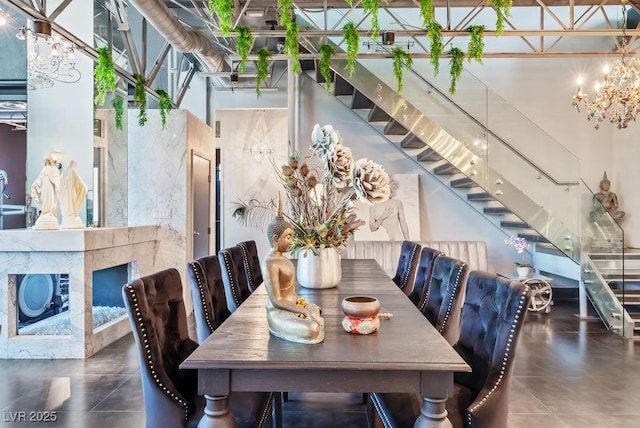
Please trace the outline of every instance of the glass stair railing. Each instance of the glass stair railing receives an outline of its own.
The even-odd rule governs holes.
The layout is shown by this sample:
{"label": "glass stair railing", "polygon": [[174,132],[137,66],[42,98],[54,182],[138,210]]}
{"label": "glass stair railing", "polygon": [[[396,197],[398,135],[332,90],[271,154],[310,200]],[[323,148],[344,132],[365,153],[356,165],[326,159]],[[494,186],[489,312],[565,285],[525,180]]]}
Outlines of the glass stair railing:
{"label": "glass stair railing", "polygon": [[[582,255],[581,266],[583,274],[583,283],[590,299],[601,318],[610,329],[625,337],[632,338],[640,325],[640,295],[639,291],[626,290],[626,280],[640,279],[640,259],[633,260],[628,263],[624,243],[624,231],[603,207],[585,183],[580,182],[581,214],[581,232]],[[636,273],[636,278],[627,278],[627,267],[631,267]]]}
{"label": "glass stair railing", "polygon": [[[393,79],[387,61],[383,70],[379,60],[363,60],[356,64],[356,72],[350,78],[344,68],[346,60],[333,60],[332,64],[335,72],[365,97],[371,101],[414,137],[422,141],[451,165],[455,173],[460,172],[483,188],[487,197],[499,201],[530,227],[535,230],[574,261],[579,261],[580,247],[575,240],[578,227],[578,196],[572,198],[567,194],[576,191],[577,186],[553,179],[547,172],[540,169],[516,149],[506,145],[502,140],[446,97],[437,88],[425,84],[419,76],[406,75],[404,92],[399,96],[392,87]],[[558,209],[550,209],[555,201]]]}

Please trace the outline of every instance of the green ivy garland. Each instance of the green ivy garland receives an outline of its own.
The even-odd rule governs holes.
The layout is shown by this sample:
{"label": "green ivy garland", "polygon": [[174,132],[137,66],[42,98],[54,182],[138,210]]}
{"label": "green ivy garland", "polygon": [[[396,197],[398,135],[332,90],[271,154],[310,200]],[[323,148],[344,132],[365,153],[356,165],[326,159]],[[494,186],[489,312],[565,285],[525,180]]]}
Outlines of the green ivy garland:
{"label": "green ivy garland", "polygon": [[117,130],[122,130],[123,128],[124,101],[123,97],[117,94],[112,101],[112,106],[115,111],[115,124]]}
{"label": "green ivy garland", "polygon": [[141,127],[145,125],[147,121],[146,107],[147,103],[146,96],[146,82],[145,77],[139,74],[134,74],[135,79],[136,79],[133,99],[135,103],[137,103],[139,107],[139,111],[138,122]]}
{"label": "green ivy garland", "polygon": [[379,0],[362,0],[362,8],[366,13],[370,13],[371,17],[371,37],[373,40],[377,40],[379,35],[379,28],[380,30],[378,18]]}
{"label": "green ivy garland", "polygon": [[286,28],[292,21],[292,12],[291,12],[293,5],[293,0],[277,0],[277,6],[280,16],[280,25]]}
{"label": "green ivy garland", "polygon": [[496,13],[496,35],[501,35],[504,30],[504,25],[505,21],[510,14],[510,11],[512,7],[512,0],[488,0],[487,3],[493,7]]}
{"label": "green ivy garland", "polygon": [[485,27],[482,25],[473,25],[468,28],[471,34],[471,37],[467,49],[467,58],[470,63],[472,59],[481,64],[483,64],[482,58],[484,47],[484,31]]}
{"label": "green ivy garland", "polygon": [[347,46],[347,52],[346,57],[347,63],[344,70],[348,70],[351,77],[355,71],[355,63],[359,48],[359,37],[357,29],[355,25],[351,21],[343,27],[344,35],[344,40]]}
{"label": "green ivy garland", "polygon": [[436,21],[432,21],[427,27],[428,37],[430,41],[430,62],[434,68],[434,77],[439,73],[439,58],[443,51],[443,47],[442,28]]}
{"label": "green ivy garland", "polygon": [[290,22],[286,27],[285,42],[285,47],[284,51],[290,55],[291,61],[291,71],[296,74],[301,72],[301,65],[299,59],[298,27],[298,24],[294,22]]}
{"label": "green ivy garland", "polygon": [[250,27],[242,27],[240,26],[235,29],[238,34],[236,41],[237,45],[237,51],[241,58],[240,62],[238,65],[238,72],[244,72],[246,68],[247,60],[249,52],[253,43],[253,36],[250,31]]}
{"label": "green ivy garland", "polygon": [[172,102],[170,97],[168,93],[160,88],[156,88],[155,91],[158,96],[158,105],[159,111],[161,118],[162,130],[166,129],[166,122],[167,116],[172,109]]}
{"label": "green ivy garland", "polygon": [[266,82],[268,75],[268,61],[271,55],[266,47],[260,48],[257,53],[258,57],[257,67],[256,84],[256,91],[258,99],[261,95],[261,85]]}
{"label": "green ivy garland", "polygon": [[451,57],[450,62],[450,78],[451,78],[449,91],[451,95],[455,95],[457,82],[459,79],[463,70],[463,63],[465,54],[461,49],[453,47],[448,53]]}
{"label": "green ivy garland", "polygon": [[107,93],[115,91],[116,87],[116,74],[110,50],[108,46],[101,46],[96,49],[97,55],[97,63],[94,69],[94,79],[96,94],[94,98],[94,106],[104,105]]}
{"label": "green ivy garland", "polygon": [[208,5],[209,9],[212,14],[215,13],[218,17],[221,32],[223,36],[228,36],[233,27],[232,28],[233,12],[233,0],[209,0]]}
{"label": "green ivy garland", "polygon": [[331,78],[331,56],[335,53],[335,49],[332,45],[326,44],[321,44],[320,49],[321,57],[319,63],[320,72],[325,80],[325,87],[327,92],[331,91],[330,90]]}
{"label": "green ivy garland", "polygon": [[428,29],[429,24],[433,21],[434,17],[433,0],[420,0],[420,13],[423,20],[423,27]]}
{"label": "green ivy garland", "polygon": [[403,49],[399,47],[392,48],[393,58],[393,73],[395,77],[397,84],[397,93],[401,92],[403,88],[403,78],[404,72],[408,69],[412,67],[413,63],[410,54]]}

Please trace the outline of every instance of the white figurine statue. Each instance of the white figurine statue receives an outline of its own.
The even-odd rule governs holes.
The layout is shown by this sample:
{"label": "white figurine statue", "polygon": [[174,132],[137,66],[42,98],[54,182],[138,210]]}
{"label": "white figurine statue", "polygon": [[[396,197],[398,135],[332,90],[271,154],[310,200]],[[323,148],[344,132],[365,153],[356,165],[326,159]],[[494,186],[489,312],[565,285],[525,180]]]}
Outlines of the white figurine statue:
{"label": "white figurine statue", "polygon": [[55,160],[48,154],[44,159],[45,166],[41,171],[38,177],[31,187],[31,196],[35,205],[41,210],[41,214],[36,221],[33,227],[34,230],[46,230],[59,229],[57,216],[58,206],[58,200],[60,185],[60,174],[56,166]]}
{"label": "white figurine statue", "polygon": [[62,175],[60,198],[60,207],[62,215],[62,229],[80,229],[86,227],[83,221],[78,214],[83,204],[87,193],[87,187],[80,176],[75,169],[76,165],[75,161],[71,160],[68,166],[64,171]]}

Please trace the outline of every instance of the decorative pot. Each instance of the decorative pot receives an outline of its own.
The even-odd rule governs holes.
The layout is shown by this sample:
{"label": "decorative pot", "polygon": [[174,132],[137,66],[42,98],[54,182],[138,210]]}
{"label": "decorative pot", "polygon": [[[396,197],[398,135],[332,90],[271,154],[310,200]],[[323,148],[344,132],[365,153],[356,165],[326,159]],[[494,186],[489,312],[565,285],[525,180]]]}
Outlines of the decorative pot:
{"label": "decorative pot", "polygon": [[530,267],[528,266],[517,266],[517,271],[518,277],[523,278],[528,277],[530,269]]}
{"label": "decorative pot", "polygon": [[297,281],[302,287],[317,289],[331,288],[337,286],[342,277],[341,264],[341,255],[333,248],[325,248],[319,250],[318,256],[309,251],[300,253],[297,260]]}
{"label": "decorative pot", "polygon": [[345,315],[357,318],[367,318],[377,316],[380,309],[380,303],[377,298],[368,296],[350,296],[343,299],[341,306]]}

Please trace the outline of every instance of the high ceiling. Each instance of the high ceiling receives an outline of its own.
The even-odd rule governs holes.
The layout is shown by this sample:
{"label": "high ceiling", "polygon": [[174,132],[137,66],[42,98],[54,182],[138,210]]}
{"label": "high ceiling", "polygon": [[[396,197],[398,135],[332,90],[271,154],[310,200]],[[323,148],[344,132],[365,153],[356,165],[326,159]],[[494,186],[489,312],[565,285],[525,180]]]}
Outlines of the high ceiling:
{"label": "high ceiling", "polygon": [[[84,53],[95,58],[95,46],[110,43],[121,56],[119,73],[131,82],[133,72],[154,78],[158,72],[157,64],[166,63],[169,45],[159,53],[155,61],[139,59],[147,43],[146,33],[133,33],[128,18],[134,8],[177,50],[185,53],[182,59],[192,63],[193,67],[179,66],[192,75],[198,71],[228,75],[237,65],[239,57],[236,51],[235,32],[224,38],[219,28],[217,16],[208,10],[208,0],[95,0],[95,40],[91,47],[57,22],[72,0],[62,0],[54,10],[46,9],[46,0],[0,0],[0,5],[5,4],[29,18],[50,21],[54,30],[79,46]],[[511,14],[506,20],[504,34],[495,38],[495,12],[486,0],[435,0],[435,18],[442,25],[445,46],[467,45],[470,25],[485,25],[485,57],[603,56],[620,49],[621,2],[612,0],[514,0]],[[361,7],[361,0],[354,0],[352,9],[344,0],[298,0],[293,3],[294,14],[301,27],[298,38],[302,48],[301,59],[318,57],[312,42],[328,37],[340,46],[342,42],[342,28],[348,21],[357,24],[363,46],[359,55],[374,57],[389,57],[389,49],[378,49],[379,41],[370,38],[371,18]],[[285,31],[278,24],[277,0],[235,0],[234,5],[234,25],[249,26],[256,39],[249,60],[256,60],[256,50],[265,45],[272,53],[272,61],[286,60],[287,56],[281,53]],[[381,0],[379,14],[380,32],[394,32],[396,44],[407,48],[414,57],[428,57],[430,48],[419,13],[419,0],[391,0],[386,4]],[[638,19],[640,10],[634,5],[628,5],[629,50],[635,51]],[[197,40],[185,44],[182,39],[186,33]],[[170,25],[158,26],[157,22],[176,21]],[[188,84],[190,76],[183,76],[182,85]],[[179,91],[174,100],[179,103]]]}

